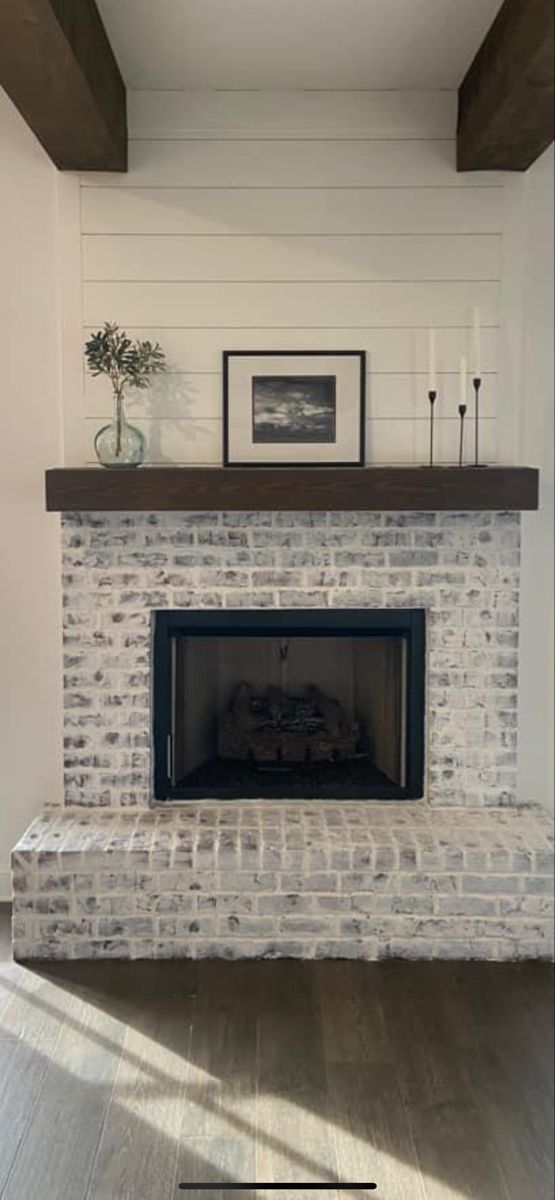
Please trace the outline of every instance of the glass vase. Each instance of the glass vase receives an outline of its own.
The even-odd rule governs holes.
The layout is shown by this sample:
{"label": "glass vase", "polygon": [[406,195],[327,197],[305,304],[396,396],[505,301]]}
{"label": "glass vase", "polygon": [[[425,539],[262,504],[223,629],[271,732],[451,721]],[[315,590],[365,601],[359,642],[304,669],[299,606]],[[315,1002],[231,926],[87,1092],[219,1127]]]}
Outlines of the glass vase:
{"label": "glass vase", "polygon": [[122,392],[115,392],[115,412],[113,421],[98,431],[94,441],[94,445],[98,460],[101,465],[110,469],[137,467],[143,463],[145,454],[146,445],[144,437],[140,430],[128,423],[126,419]]}

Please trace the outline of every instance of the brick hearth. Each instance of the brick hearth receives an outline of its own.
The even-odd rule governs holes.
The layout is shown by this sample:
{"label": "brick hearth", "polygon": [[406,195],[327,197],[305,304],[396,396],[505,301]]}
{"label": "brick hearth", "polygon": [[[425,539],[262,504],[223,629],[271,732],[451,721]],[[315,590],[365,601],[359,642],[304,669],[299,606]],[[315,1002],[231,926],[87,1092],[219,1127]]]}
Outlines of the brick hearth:
{"label": "brick hearth", "polygon": [[542,812],[525,810],[435,811],[424,804],[211,804],[153,813],[68,812],[36,821],[13,854],[15,954],[19,958],[298,957],[337,957],[373,960],[387,957],[484,959],[551,958],[553,951],[552,847],[551,824]]}

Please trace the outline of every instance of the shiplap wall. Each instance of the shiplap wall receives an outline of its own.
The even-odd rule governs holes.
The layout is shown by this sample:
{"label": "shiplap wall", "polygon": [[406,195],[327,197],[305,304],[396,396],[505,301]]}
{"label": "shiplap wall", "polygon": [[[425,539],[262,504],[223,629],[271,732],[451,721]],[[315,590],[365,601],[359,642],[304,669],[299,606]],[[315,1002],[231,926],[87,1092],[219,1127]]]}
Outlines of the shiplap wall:
{"label": "shiplap wall", "polygon": [[[133,334],[160,340],[172,371],[129,405],[129,416],[147,433],[150,462],[219,464],[222,457],[221,355],[224,349],[366,349],[368,356],[368,460],[379,463],[421,462],[427,456],[427,328],[438,326],[439,394],[437,409],[437,458],[449,463],[458,453],[459,357],[469,349],[472,306],[479,303],[486,326],[482,448],[489,462],[497,460],[497,360],[503,217],[503,177],[489,174],[458,175],[455,169],[455,96],[450,93],[148,93],[130,94],[130,169],[127,176],[84,175],[81,180],[82,306],[85,334],[105,320],[117,321]],[[84,380],[83,412],[66,441],[68,460],[93,459],[92,436],[112,407],[105,381]]]}

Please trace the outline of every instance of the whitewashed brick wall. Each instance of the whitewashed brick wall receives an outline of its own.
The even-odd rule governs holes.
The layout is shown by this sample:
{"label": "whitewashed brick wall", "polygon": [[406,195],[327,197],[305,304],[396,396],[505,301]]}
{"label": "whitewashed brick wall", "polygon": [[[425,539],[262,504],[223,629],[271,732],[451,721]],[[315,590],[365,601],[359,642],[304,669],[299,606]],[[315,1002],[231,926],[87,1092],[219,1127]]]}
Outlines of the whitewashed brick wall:
{"label": "whitewashed brick wall", "polygon": [[427,746],[427,798],[432,805],[494,807],[516,804],[518,626],[520,519],[516,514],[493,513],[249,513],[93,514],[73,515],[63,518],[63,565],[65,660],[65,804],[78,806],[145,808],[151,803],[150,704],[151,611],[166,608],[348,608],[423,607],[428,611]]}

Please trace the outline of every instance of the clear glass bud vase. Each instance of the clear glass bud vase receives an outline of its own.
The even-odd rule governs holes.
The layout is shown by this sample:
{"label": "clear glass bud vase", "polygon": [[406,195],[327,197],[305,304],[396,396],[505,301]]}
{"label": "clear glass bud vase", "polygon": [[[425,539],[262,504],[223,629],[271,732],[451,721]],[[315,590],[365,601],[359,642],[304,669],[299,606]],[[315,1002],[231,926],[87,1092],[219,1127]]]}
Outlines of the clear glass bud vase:
{"label": "clear glass bud vase", "polygon": [[99,431],[94,439],[94,446],[100,464],[110,469],[136,467],[142,464],[144,460],[146,444],[142,432],[128,423],[125,416],[123,392],[114,392],[115,410],[114,420]]}

